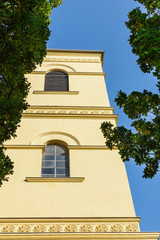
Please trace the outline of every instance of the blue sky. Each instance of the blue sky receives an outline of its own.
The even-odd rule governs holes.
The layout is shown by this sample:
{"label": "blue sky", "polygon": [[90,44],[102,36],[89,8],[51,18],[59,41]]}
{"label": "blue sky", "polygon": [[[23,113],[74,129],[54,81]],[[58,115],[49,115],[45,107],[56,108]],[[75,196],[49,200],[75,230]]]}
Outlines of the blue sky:
{"label": "blue sky", "polygon": [[[111,106],[115,107],[115,113],[119,114],[118,125],[130,126],[130,121],[123,113],[123,111],[118,109],[114,102],[117,91],[122,90],[128,93],[134,90],[142,91],[144,88],[155,92],[156,90],[155,84],[156,80],[151,75],[142,73],[136,62],[137,57],[131,53],[131,48],[127,40],[129,36],[129,32],[124,23],[127,19],[127,13],[139,4],[133,0],[63,0],[63,5],[53,10],[51,17],[52,22],[50,28],[52,32],[47,45],[48,48],[69,49],[100,50],[105,50],[104,71],[106,74],[106,84],[110,100]],[[141,217],[141,231],[160,231],[160,172],[151,180],[142,178],[142,173],[143,167],[137,166],[131,160],[126,166],[134,204],[135,207],[136,215]]]}

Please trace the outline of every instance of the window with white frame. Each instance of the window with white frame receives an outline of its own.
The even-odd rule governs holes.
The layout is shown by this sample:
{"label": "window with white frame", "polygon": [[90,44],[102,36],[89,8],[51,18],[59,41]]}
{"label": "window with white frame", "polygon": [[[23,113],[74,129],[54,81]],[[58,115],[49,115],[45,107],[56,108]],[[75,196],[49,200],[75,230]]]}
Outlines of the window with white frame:
{"label": "window with white frame", "polygon": [[43,153],[42,160],[42,177],[69,177],[69,159],[68,150],[66,146],[58,144],[48,144],[45,148],[45,152]]}

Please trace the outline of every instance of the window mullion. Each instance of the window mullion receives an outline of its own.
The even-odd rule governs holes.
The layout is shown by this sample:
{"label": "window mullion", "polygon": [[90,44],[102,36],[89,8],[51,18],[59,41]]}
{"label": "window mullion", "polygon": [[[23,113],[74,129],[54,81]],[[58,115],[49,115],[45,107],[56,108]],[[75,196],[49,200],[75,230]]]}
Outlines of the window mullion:
{"label": "window mullion", "polygon": [[55,144],[55,178],[57,176],[57,172],[56,161],[57,161],[56,156],[57,152],[56,151],[57,149]]}

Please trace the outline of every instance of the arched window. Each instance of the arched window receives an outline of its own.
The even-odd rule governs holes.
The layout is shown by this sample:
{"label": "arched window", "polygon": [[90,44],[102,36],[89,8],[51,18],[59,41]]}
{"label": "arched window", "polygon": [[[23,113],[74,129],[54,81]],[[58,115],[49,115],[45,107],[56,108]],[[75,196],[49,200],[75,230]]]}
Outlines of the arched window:
{"label": "arched window", "polygon": [[68,150],[66,146],[57,144],[48,144],[45,148],[45,152],[43,153],[42,160],[42,177],[69,177],[69,161]]}
{"label": "arched window", "polygon": [[45,77],[45,85],[44,90],[47,91],[69,91],[68,82],[68,75],[66,73],[59,71],[53,71],[48,73],[47,73]]}

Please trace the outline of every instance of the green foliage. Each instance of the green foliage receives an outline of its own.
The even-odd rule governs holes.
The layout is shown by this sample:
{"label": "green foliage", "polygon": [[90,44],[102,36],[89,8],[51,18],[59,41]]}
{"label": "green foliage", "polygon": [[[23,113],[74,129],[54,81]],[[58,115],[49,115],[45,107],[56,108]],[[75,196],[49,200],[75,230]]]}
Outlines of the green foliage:
{"label": "green foliage", "polygon": [[5,154],[4,141],[16,136],[15,133],[21,118],[23,111],[27,109],[28,105],[26,99],[30,86],[25,77],[25,74],[32,72],[35,68],[37,64],[41,64],[46,54],[46,44],[50,34],[49,28],[50,20],[49,16],[53,7],[56,7],[61,4],[62,0],[22,0],[24,1],[16,0],[8,0],[10,1],[1,0],[0,5],[0,56],[1,54],[0,63],[0,139],[0,187],[4,181],[8,180],[8,175],[13,173],[13,163]]}
{"label": "green foliage", "polygon": [[147,13],[142,13],[140,9],[140,8],[133,9],[128,15],[129,19],[129,21],[125,23],[131,33],[129,40],[129,42],[132,48],[132,52],[138,56],[138,58],[137,62],[143,72],[147,73],[151,73],[159,79],[160,79],[160,59],[159,61],[160,53],[160,1],[158,0],[137,0],[141,3],[147,8]]}
{"label": "green foliage", "polygon": [[[101,127],[103,134],[106,139],[106,145],[111,149],[117,147],[123,161],[129,161],[130,158],[133,158],[138,165],[145,164],[144,173],[143,177],[147,178],[147,177],[151,178],[157,173],[159,164],[160,154],[160,96],[151,92],[145,90],[142,92],[133,92],[128,96],[124,93],[120,91],[116,99],[117,104],[128,116],[132,121],[131,126],[136,130],[136,134],[122,126],[120,127],[113,128],[113,126],[110,122],[106,122],[102,123]],[[146,120],[151,119],[152,120]]]}
{"label": "green foliage", "polygon": [[[133,92],[127,96],[128,95],[120,90],[115,101],[118,107],[123,108],[124,113],[132,120],[131,127],[134,128],[134,132],[131,131],[122,126],[118,127],[114,127],[110,122],[106,122],[102,123],[101,128],[103,134],[106,139],[106,144],[111,150],[115,147],[118,148],[120,154],[123,161],[129,161],[131,157],[139,165],[144,164],[145,166],[143,173],[143,177],[147,178],[151,178],[158,172],[160,157],[160,95],[146,90],[142,92]],[[158,81],[157,85],[159,94],[160,92],[160,16],[160,0],[136,0],[146,7],[146,13],[141,12],[140,8],[133,9],[128,15],[129,20],[126,24],[131,33],[129,40],[133,53],[138,56],[137,62],[144,73],[151,73],[157,77]]]}
{"label": "green foliage", "polygon": [[144,5],[144,6],[149,14],[152,13],[159,12],[160,6],[160,1],[158,0],[134,0],[137,1],[141,4]]}

